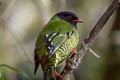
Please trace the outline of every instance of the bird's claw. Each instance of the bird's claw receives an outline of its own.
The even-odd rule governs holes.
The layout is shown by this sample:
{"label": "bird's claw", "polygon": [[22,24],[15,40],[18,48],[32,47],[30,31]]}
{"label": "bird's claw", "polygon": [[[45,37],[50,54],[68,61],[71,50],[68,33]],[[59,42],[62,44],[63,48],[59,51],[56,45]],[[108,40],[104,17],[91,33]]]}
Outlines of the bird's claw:
{"label": "bird's claw", "polygon": [[55,73],[54,71],[56,78],[57,79],[62,79],[63,80],[61,75],[57,72],[56,71],[55,69]]}
{"label": "bird's claw", "polygon": [[70,53],[72,53],[76,54],[77,53],[77,49],[73,49]]}

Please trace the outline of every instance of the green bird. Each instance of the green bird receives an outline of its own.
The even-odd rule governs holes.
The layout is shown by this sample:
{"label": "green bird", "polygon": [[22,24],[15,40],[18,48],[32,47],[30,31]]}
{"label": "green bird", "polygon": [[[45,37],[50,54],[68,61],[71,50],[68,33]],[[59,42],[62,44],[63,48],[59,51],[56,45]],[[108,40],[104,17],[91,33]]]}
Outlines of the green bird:
{"label": "green bird", "polygon": [[36,45],[35,46],[34,55],[35,65],[34,74],[35,74],[40,64],[41,66],[44,74],[44,80],[48,80],[47,78],[48,71],[49,73],[54,70],[55,75],[54,74],[54,79],[53,78],[52,76],[49,80],[54,80],[56,75],[56,77],[59,76],[60,76],[55,70],[57,66],[58,66],[64,61],[69,58],[71,52],[72,53],[76,53],[76,48],[78,44],[79,40],[79,34],[77,28],[77,23],[79,22],[83,22],[83,20],[79,19],[78,18],[74,13],[68,11],[58,12],[55,16],[54,15],[51,19],[45,26],[45,27],[42,28],[37,39]]}

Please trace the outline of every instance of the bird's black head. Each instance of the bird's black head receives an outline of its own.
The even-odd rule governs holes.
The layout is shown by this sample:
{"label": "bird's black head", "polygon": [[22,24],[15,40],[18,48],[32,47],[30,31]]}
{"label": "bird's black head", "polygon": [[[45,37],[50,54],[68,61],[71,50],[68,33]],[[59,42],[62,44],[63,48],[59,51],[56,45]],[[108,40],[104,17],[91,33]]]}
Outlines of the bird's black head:
{"label": "bird's black head", "polygon": [[72,24],[76,27],[77,23],[79,22],[83,22],[83,20],[79,19],[74,13],[67,11],[63,11],[65,12],[61,12],[57,13],[58,17],[66,21],[67,21]]}

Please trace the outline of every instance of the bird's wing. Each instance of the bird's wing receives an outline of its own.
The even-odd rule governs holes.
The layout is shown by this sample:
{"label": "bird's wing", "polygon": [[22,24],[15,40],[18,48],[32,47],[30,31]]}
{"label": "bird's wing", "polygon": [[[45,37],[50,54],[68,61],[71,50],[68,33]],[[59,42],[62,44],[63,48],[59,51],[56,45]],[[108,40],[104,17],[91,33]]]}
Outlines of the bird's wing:
{"label": "bird's wing", "polygon": [[72,31],[70,32],[63,33],[57,32],[59,33],[54,33],[46,34],[44,37],[45,42],[47,50],[48,50],[48,57],[50,58],[57,50],[68,38],[69,40],[69,36],[70,38],[72,34],[73,35],[74,32]]}

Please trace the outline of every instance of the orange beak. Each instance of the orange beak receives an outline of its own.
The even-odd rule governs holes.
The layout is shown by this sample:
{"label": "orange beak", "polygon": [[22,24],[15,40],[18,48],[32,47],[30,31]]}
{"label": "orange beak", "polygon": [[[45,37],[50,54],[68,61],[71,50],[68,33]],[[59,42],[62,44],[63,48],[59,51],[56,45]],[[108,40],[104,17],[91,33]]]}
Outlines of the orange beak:
{"label": "orange beak", "polygon": [[78,22],[83,23],[85,21],[81,19],[76,19],[78,20],[73,20],[74,22]]}

